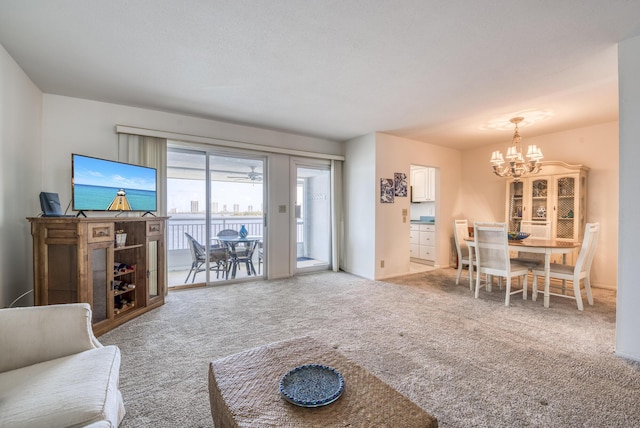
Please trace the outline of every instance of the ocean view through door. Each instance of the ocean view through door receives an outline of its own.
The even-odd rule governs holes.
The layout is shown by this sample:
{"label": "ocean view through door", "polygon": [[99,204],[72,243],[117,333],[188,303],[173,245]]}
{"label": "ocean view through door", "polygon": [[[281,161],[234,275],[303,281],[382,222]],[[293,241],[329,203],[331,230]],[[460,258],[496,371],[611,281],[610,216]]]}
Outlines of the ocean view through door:
{"label": "ocean view through door", "polygon": [[332,246],[331,211],[332,198],[331,193],[331,172],[329,163],[299,164],[294,161],[296,165],[295,204],[294,214],[296,227],[296,272],[306,272],[316,270],[325,270],[331,267]]}
{"label": "ocean view through door", "polygon": [[260,277],[265,274],[264,253],[264,159],[260,157],[248,157],[205,151],[191,150],[173,147],[168,150],[167,161],[167,201],[168,215],[167,238],[169,286],[173,288]]}

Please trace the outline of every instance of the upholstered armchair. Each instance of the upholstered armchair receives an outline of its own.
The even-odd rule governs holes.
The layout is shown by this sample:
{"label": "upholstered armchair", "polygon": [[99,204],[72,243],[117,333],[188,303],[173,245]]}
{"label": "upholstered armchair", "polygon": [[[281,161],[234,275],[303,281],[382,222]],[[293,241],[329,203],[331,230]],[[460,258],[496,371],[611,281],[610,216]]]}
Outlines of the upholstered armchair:
{"label": "upholstered armchair", "polygon": [[120,349],[115,346],[103,346],[95,337],[92,330],[91,307],[85,303],[0,309],[0,427],[21,427],[118,426],[125,414],[123,402],[119,388]]}

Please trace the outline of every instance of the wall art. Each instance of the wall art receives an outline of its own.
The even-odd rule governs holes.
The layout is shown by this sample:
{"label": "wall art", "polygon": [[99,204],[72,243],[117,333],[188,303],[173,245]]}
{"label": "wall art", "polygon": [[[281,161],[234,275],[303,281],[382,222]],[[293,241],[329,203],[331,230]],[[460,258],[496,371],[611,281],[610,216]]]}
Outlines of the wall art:
{"label": "wall art", "polygon": [[380,178],[380,203],[393,203],[394,201],[395,188],[394,185],[394,179],[388,178]]}
{"label": "wall art", "polygon": [[408,195],[407,176],[405,173],[394,173],[394,180],[395,196],[400,197],[405,197]]}

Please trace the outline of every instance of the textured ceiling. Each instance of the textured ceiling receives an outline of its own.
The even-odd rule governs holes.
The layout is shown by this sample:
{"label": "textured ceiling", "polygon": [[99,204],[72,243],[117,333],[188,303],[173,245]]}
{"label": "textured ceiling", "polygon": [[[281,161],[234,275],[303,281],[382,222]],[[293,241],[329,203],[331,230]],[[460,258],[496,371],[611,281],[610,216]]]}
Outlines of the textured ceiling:
{"label": "textured ceiling", "polygon": [[617,42],[640,34],[640,1],[612,0],[481,0],[475,1],[395,0],[339,0],[208,1],[184,0],[1,0],[0,5],[0,43],[43,92],[161,110],[326,138],[340,141],[378,131],[451,147],[466,148],[510,139],[512,126],[502,127],[516,112],[534,120],[522,135],[532,136],[618,119]]}

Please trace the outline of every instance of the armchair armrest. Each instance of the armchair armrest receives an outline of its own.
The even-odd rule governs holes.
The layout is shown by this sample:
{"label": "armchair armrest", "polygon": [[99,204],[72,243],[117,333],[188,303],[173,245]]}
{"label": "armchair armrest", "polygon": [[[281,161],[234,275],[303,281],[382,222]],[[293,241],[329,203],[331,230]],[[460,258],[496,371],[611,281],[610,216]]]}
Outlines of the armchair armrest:
{"label": "armchair armrest", "polygon": [[67,304],[0,309],[0,373],[61,357],[66,356],[102,346],[93,334],[91,322],[92,318],[90,305],[86,303]]}

